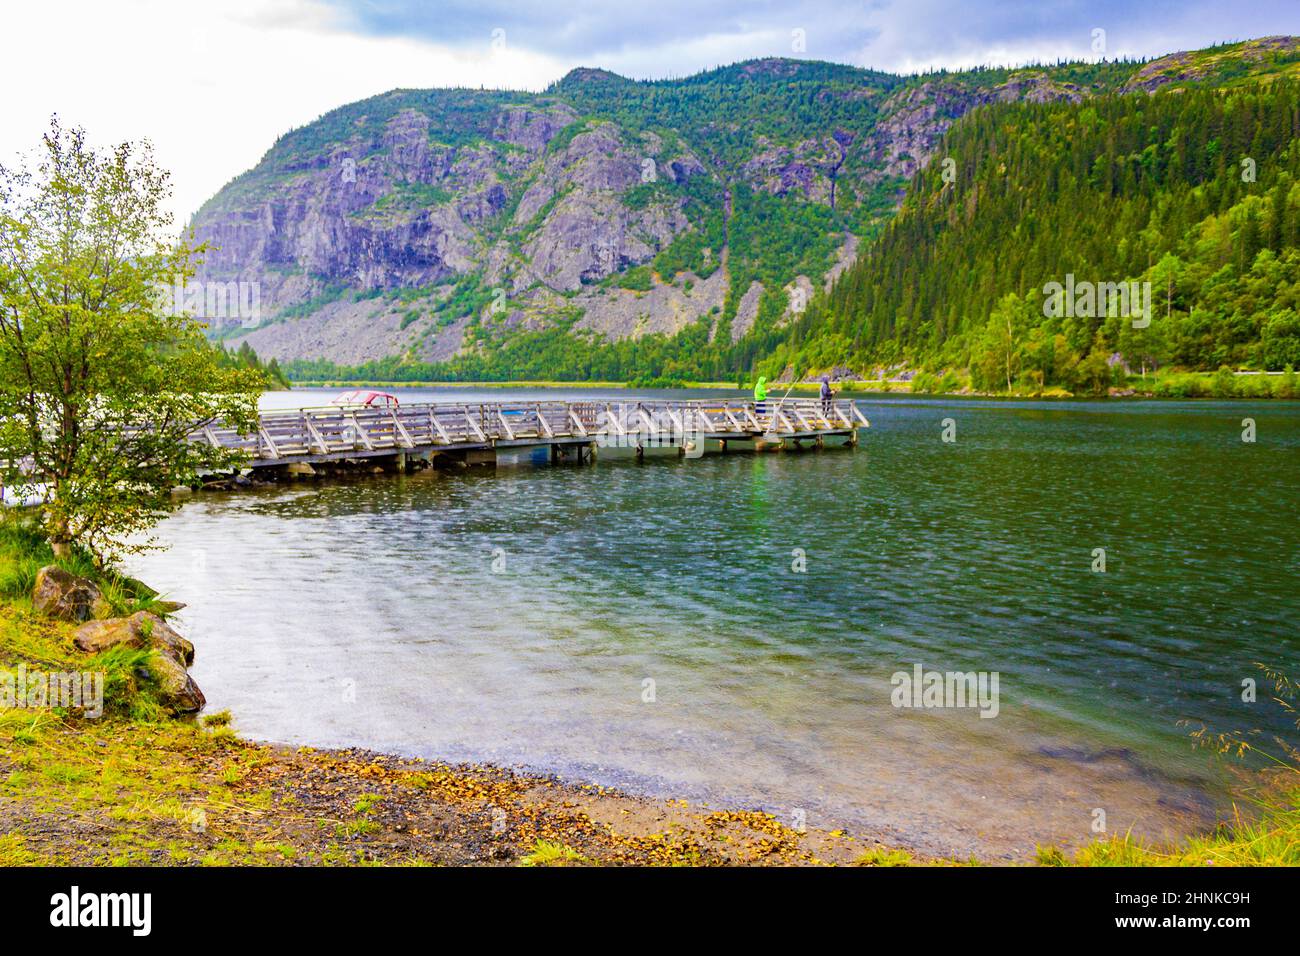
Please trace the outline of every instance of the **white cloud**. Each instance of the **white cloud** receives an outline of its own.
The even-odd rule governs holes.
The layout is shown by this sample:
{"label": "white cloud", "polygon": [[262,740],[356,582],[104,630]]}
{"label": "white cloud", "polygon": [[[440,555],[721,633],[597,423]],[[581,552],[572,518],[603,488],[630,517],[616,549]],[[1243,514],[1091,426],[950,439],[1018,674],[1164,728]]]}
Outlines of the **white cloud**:
{"label": "white cloud", "polygon": [[510,47],[494,52],[486,35],[481,46],[451,49],[420,41],[363,37],[343,32],[328,9],[310,0],[190,4],[152,0],[104,3],[93,0],[47,0],[6,9],[6,55],[0,58],[0,84],[7,90],[4,123],[0,125],[0,161],[11,162],[16,152],[34,150],[53,112],[67,125],[83,125],[93,141],[104,146],[125,139],[152,139],[159,163],[173,172],[174,211],[179,225],[227,181],[255,164],[279,135],[336,107],[398,87],[422,88],[457,85],[538,89],[565,73],[565,66],[551,57]]}
{"label": "white cloud", "polygon": [[[6,52],[0,59],[0,81],[6,91],[4,123],[0,124],[0,162],[36,146],[51,113],[58,112],[67,125],[83,125],[98,144],[149,137],[175,181],[174,211],[180,223],[232,177],[254,165],[278,136],[336,107],[396,88],[452,86],[540,89],[576,66],[601,67],[639,78],[679,76],[753,57],[785,55],[836,61],[901,72],[1093,57],[1091,29],[1106,28],[1108,57],[1151,56],[1289,28],[1294,0],[1261,0],[1240,11],[1211,0],[1156,0],[1138,7],[1121,0],[904,0],[663,0],[655,5],[586,7],[571,0],[445,0],[427,5],[410,0],[114,0],[37,0],[5,10]],[[492,29],[506,29],[506,49],[493,50]],[[804,30],[805,48],[793,49],[791,30]]]}

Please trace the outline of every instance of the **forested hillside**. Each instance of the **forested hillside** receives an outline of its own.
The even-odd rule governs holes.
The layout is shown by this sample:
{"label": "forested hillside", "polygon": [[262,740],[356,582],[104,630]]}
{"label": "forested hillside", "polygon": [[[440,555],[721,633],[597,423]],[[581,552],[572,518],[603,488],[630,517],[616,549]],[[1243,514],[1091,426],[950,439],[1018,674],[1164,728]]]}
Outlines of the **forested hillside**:
{"label": "forested hillside", "polygon": [[[955,161],[949,183],[935,164],[915,179],[902,209],[881,238],[839,281],[830,295],[817,299],[764,366],[771,373],[792,363],[800,368],[902,362],[934,369],[970,367],[976,388],[993,389],[1011,379],[1091,391],[1105,382],[1108,358],[1120,355],[1133,369],[1171,364],[1199,370],[1226,366],[1277,370],[1300,363],[1300,86],[1281,78],[1272,84],[1193,89],[1150,96],[1104,95],[1081,105],[1020,103],[991,107],[974,113],[950,132],[939,152]],[[1046,316],[1043,286],[1067,277],[1095,282],[1150,281],[1154,299],[1149,327],[1122,316]]]}

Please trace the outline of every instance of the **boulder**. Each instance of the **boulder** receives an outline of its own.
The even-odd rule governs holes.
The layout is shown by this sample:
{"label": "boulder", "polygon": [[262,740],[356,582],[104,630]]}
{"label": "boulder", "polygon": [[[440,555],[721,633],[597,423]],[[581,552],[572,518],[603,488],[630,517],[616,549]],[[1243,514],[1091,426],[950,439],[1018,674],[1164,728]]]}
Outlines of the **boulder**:
{"label": "boulder", "polygon": [[146,612],[138,612],[128,620],[140,620],[139,627],[149,632],[149,640],[153,647],[171,657],[183,666],[192,666],[195,651],[193,644],[156,615]]}
{"label": "boulder", "polygon": [[164,651],[160,650],[151,655],[148,665],[149,674],[158,682],[163,703],[176,713],[193,713],[202,709],[206,704],[205,696],[181,663]]}
{"label": "boulder", "polygon": [[37,573],[32,597],[34,608],[47,616],[74,622],[86,621],[107,614],[110,608],[102,593],[94,583],[55,565],[42,567]]}
{"label": "boulder", "polygon": [[158,683],[162,703],[176,714],[195,713],[206,705],[205,697],[186,669],[194,660],[194,646],[156,614],[144,610],[130,616],[88,621],[74,632],[74,642],[79,649],[91,653],[98,653],[119,646],[152,650],[146,668],[149,676]]}
{"label": "boulder", "polygon": [[89,621],[78,628],[74,634],[74,641],[78,648],[89,653],[98,653],[115,646],[138,648],[152,647],[184,667],[192,664],[194,657],[194,646],[158,616],[150,612],[141,611],[128,617]]}
{"label": "boulder", "polygon": [[74,633],[74,642],[78,648],[89,653],[99,653],[112,647],[122,645],[135,648],[146,646],[144,636],[135,628],[131,626],[131,618],[109,618],[90,621],[80,626]]}

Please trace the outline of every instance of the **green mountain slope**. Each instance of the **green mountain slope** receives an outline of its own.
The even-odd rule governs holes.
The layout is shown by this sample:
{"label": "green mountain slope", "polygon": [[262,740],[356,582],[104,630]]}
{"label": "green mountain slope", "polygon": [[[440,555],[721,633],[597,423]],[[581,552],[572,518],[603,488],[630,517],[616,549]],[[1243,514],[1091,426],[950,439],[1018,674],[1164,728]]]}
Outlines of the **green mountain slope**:
{"label": "green mountain slope", "polygon": [[[1135,368],[1171,363],[1193,369],[1215,369],[1223,365],[1275,369],[1300,361],[1300,82],[1282,77],[1271,83],[1192,88],[1148,96],[1106,95],[1082,105],[1016,104],[981,110],[953,129],[940,149],[955,161],[952,183],[934,165],[917,178],[898,216],[875,246],[844,275],[830,295],[816,301],[765,367],[906,363],[936,370],[970,367],[976,387],[990,389],[1016,381],[1094,391],[1106,385],[1111,366],[1125,362]],[[1088,316],[1053,307],[1046,285],[1069,277],[1094,283],[1149,282],[1153,301],[1149,325],[1118,307]]]}

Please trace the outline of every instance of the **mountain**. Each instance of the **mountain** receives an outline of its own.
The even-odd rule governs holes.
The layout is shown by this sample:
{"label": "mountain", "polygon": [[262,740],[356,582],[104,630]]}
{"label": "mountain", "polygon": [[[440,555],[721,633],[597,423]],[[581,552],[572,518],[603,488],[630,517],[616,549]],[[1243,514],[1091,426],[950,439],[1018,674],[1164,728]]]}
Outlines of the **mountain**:
{"label": "mountain", "polygon": [[1207,86],[1254,85],[1295,71],[1297,41],[1271,38],[1143,63],[1108,62],[901,76],[833,64],[781,59],[753,60],[679,80],[633,81],[596,68],[575,70],[541,94],[475,90],[398,90],[336,110],[278,140],[258,166],[234,180],[200,210],[191,225],[210,249],[198,279],[259,282],[263,325],[226,335],[284,363],[291,374],[385,378],[733,378],[819,342],[825,366],[872,358],[865,352],[824,347],[843,338],[843,314],[829,314],[826,288],[873,244],[907,192],[923,188],[928,163],[947,135],[959,136],[965,122],[1018,109],[1080,111],[1094,102],[1169,97]]}
{"label": "mountain", "polygon": [[[1059,386],[1072,391],[1103,392],[1121,372],[1171,365],[1188,369],[1249,368],[1277,371],[1300,363],[1300,43],[1271,40],[1246,48],[1284,53],[1264,82],[1181,83],[1167,72],[1176,63],[1197,78],[1208,60],[1217,80],[1242,78],[1241,59],[1173,57],[1144,66],[1124,88],[1142,90],[1159,78],[1156,95],[1105,94],[1082,103],[1016,103],[972,115],[950,131],[941,145],[953,171],[947,181],[934,167],[915,177],[897,217],[827,295],[815,299],[761,368],[775,377],[787,368],[905,364],[938,372],[969,368],[975,388]],[[1054,296],[1066,284],[1097,295],[1103,284],[1149,297],[1141,306],[1066,308]]]}

